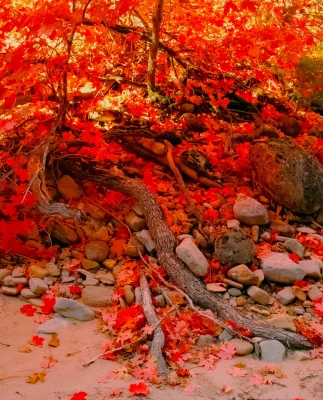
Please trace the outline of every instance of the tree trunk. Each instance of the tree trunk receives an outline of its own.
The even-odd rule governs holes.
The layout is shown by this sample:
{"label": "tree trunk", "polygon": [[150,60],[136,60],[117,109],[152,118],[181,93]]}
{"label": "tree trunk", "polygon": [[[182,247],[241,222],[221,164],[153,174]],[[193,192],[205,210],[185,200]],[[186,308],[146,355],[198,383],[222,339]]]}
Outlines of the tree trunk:
{"label": "tree trunk", "polygon": [[269,325],[252,320],[247,319],[240,313],[231,306],[229,302],[208,291],[202,281],[191,272],[175,254],[176,243],[174,235],[167,224],[160,206],[152,192],[142,183],[138,180],[126,177],[121,173],[111,173],[110,171],[100,167],[96,163],[77,157],[66,157],[59,160],[59,169],[63,169],[67,173],[77,179],[81,178],[85,180],[93,182],[101,186],[128,194],[135,198],[142,209],[144,213],[150,233],[156,243],[158,258],[159,262],[163,267],[169,276],[172,282],[182,290],[192,299],[194,303],[206,309],[216,312],[219,317],[226,321],[234,321],[240,326],[246,327],[252,331],[253,335],[269,339],[276,339],[283,343],[287,348],[296,349],[307,349],[311,348],[310,342],[302,335],[274,328]]}

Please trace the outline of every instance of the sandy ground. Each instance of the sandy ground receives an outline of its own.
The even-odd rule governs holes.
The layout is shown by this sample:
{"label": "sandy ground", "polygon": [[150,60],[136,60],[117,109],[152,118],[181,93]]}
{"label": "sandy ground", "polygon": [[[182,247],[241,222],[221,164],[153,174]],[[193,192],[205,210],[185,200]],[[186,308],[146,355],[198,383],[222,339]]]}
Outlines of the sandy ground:
{"label": "sandy ground", "polygon": [[[123,393],[119,399],[127,399],[131,398],[128,388],[130,384],[139,382],[133,378],[121,379],[112,371],[123,366],[115,362],[100,360],[86,368],[81,365],[100,353],[100,343],[105,339],[104,334],[97,331],[97,321],[83,322],[68,320],[70,326],[59,333],[60,346],[55,348],[49,348],[47,344],[42,347],[32,347],[32,353],[24,353],[17,351],[27,343],[36,332],[37,326],[33,317],[27,317],[22,314],[19,309],[24,303],[21,299],[0,295],[0,400],[45,400],[70,399],[74,392],[84,391],[88,393],[87,400],[98,400],[109,399],[111,392],[115,389],[121,389]],[[187,393],[180,387],[161,389],[149,384],[150,392],[147,398],[155,400],[185,399],[204,400],[224,399],[231,400],[292,400],[296,399],[315,400],[323,400],[323,367],[322,360],[297,361],[288,360],[279,365],[287,377],[282,379],[275,379],[279,384],[256,386],[251,384],[251,377],[260,368],[264,367],[266,363],[249,357],[236,357],[232,360],[219,362],[215,370],[207,371],[201,368],[194,368],[196,375],[190,379],[189,385],[197,389],[192,393]],[[45,356],[49,356],[50,352],[58,362],[47,373],[44,383],[40,382],[33,384],[26,383],[26,377],[42,371],[41,364]],[[226,372],[229,368],[241,361],[245,363],[249,374],[244,377],[233,377]],[[220,389],[225,385],[233,390],[225,395]],[[50,335],[40,335],[46,338],[44,343],[48,342]]]}

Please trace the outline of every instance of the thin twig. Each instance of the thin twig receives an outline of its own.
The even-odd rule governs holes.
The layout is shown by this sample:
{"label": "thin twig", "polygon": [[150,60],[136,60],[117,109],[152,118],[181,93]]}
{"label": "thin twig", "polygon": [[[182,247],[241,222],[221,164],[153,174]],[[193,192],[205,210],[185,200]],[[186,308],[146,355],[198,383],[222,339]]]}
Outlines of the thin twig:
{"label": "thin twig", "polygon": [[[82,366],[86,367],[93,363],[97,360],[105,355],[118,351],[133,345],[136,344],[144,339],[148,336],[148,334],[144,334],[136,340],[132,342],[126,344],[114,349],[109,350],[95,357],[86,363],[82,365]],[[153,328],[152,334],[154,332],[157,327],[161,324],[165,317],[177,307],[177,305],[174,305],[171,309],[167,311],[164,315]]]}

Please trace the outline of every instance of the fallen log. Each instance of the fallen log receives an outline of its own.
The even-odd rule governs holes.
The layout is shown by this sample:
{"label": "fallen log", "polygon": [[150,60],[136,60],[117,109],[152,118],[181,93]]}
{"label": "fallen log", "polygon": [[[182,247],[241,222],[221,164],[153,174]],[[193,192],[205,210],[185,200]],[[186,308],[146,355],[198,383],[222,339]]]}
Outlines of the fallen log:
{"label": "fallen log", "polygon": [[57,167],[77,179],[82,178],[83,180],[92,182],[103,187],[131,195],[136,200],[143,211],[146,219],[149,230],[156,243],[158,258],[159,262],[165,270],[173,283],[186,293],[193,301],[197,305],[206,309],[216,312],[219,317],[226,321],[234,321],[237,325],[249,328],[253,335],[268,339],[275,339],[281,341],[288,349],[309,349],[312,347],[310,342],[303,336],[299,334],[275,328],[269,325],[252,320],[247,319],[239,312],[231,306],[229,302],[208,291],[202,281],[191,272],[175,254],[176,241],[172,232],[168,226],[162,210],[157,200],[151,191],[142,183],[138,180],[127,177],[120,172],[110,171],[99,166],[96,162],[77,156],[67,156],[59,159]]}

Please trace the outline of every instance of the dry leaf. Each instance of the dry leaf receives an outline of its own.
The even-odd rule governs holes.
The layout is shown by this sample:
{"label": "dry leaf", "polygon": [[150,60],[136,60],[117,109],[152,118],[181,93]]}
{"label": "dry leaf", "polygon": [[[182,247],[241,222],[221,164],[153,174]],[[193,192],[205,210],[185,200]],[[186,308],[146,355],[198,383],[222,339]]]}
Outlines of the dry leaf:
{"label": "dry leaf", "polygon": [[41,372],[39,373],[35,373],[32,375],[27,377],[26,380],[27,383],[35,384],[36,383],[39,381],[41,382],[45,382],[45,378],[46,374],[45,372]]}
{"label": "dry leaf", "polygon": [[239,362],[235,364],[234,363],[234,367],[241,368],[245,368],[246,366],[247,365],[243,362]]}
{"label": "dry leaf", "polygon": [[225,385],[224,385],[221,390],[221,392],[226,393],[230,393],[232,392],[232,388]]}
{"label": "dry leaf", "polygon": [[18,351],[24,353],[28,353],[32,352],[32,349],[30,347],[26,347],[21,349]]}
{"label": "dry leaf", "polygon": [[60,341],[59,340],[58,335],[57,333],[53,333],[49,342],[48,345],[52,347],[58,347],[60,345]]}

